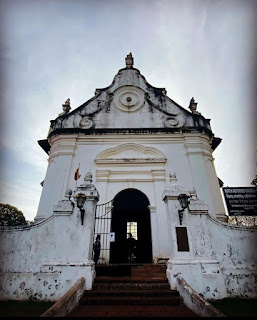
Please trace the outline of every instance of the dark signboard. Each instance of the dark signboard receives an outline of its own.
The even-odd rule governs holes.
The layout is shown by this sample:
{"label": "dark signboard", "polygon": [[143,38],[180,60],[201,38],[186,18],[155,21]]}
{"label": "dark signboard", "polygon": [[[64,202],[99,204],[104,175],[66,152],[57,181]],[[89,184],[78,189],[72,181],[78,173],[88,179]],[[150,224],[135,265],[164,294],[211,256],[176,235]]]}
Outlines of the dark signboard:
{"label": "dark signboard", "polygon": [[257,216],[257,188],[255,187],[222,187],[229,216]]}

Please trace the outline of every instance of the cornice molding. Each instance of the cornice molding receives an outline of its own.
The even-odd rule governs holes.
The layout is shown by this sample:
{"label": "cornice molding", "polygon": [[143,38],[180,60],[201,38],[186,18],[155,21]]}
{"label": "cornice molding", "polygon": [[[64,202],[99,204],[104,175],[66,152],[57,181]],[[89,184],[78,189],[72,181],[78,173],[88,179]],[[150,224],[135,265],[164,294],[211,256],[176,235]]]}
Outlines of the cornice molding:
{"label": "cornice molding", "polygon": [[50,143],[51,147],[49,154],[49,161],[50,161],[55,157],[62,155],[69,155],[73,156],[75,154],[76,144],[76,137],[75,137],[71,135],[69,136],[61,137],[63,136],[53,137],[54,138],[50,139]]}
{"label": "cornice molding", "polygon": [[72,135],[76,134],[91,135],[108,135],[113,134],[125,135],[132,134],[130,135],[140,134],[140,135],[144,134],[148,135],[157,134],[162,134],[160,133],[169,134],[182,133],[191,135],[192,134],[199,133],[207,135],[212,138],[213,136],[212,131],[205,127],[200,126],[198,127],[189,127],[167,128],[91,128],[87,129],[77,128],[59,128],[54,130],[50,132],[48,137],[49,139],[57,135]]}

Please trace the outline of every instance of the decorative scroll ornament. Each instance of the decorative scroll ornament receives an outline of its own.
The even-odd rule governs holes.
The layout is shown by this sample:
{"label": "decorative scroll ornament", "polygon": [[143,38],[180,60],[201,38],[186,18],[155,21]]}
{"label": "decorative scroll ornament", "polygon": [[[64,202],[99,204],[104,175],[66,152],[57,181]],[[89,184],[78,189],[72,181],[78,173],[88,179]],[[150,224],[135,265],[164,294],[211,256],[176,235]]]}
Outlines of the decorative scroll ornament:
{"label": "decorative scroll ornament", "polygon": [[167,118],[164,122],[165,127],[171,128],[174,127],[178,126],[179,122],[177,118],[175,117],[171,117]]}
{"label": "decorative scroll ornament", "polygon": [[80,127],[84,129],[90,129],[88,128],[92,127],[93,123],[91,119],[88,117],[83,117],[80,121]]}

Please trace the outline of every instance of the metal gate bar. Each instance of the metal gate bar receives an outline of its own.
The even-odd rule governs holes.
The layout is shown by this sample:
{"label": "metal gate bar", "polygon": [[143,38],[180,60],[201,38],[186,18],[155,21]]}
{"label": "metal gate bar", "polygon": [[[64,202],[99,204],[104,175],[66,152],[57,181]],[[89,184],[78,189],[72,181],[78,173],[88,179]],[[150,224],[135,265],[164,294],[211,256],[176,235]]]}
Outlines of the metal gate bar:
{"label": "metal gate bar", "polygon": [[110,201],[106,203],[97,205],[96,208],[95,220],[94,235],[94,242],[95,240],[97,235],[100,235],[101,249],[99,260],[98,259],[98,264],[107,264],[109,263],[110,255],[110,243],[109,236],[111,229],[112,207],[113,209],[113,200]]}

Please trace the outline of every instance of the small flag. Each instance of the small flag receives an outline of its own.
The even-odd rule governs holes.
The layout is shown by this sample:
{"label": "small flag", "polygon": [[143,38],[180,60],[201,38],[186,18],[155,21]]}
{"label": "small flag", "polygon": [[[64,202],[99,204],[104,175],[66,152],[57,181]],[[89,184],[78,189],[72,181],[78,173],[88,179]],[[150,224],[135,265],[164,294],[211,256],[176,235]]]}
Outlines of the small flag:
{"label": "small flag", "polygon": [[79,174],[79,166],[75,172],[74,179],[77,180],[82,176]]}

